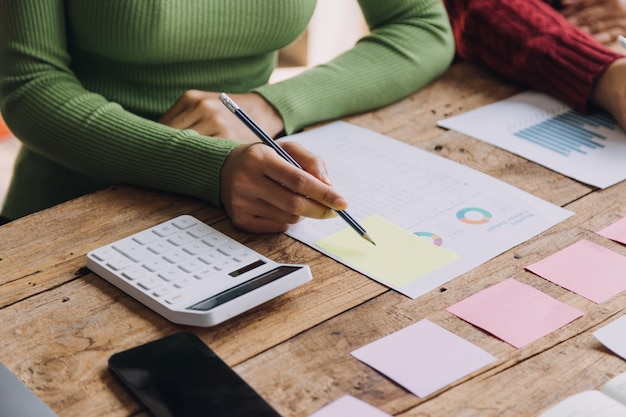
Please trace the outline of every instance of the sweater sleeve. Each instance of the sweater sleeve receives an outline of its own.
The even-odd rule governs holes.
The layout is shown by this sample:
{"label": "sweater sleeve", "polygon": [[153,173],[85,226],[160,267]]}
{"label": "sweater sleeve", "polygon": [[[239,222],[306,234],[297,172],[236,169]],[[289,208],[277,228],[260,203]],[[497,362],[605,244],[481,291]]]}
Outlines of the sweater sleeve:
{"label": "sweater sleeve", "polygon": [[444,0],[452,25],[458,56],[469,61],[486,66],[501,75],[558,98],[580,111],[585,111],[596,79],[621,55],[605,47],[571,24],[553,8],[539,0]]}
{"label": "sweater sleeve", "polygon": [[295,77],[275,84],[261,86],[255,90],[273,104],[282,116],[285,124],[285,131],[289,134],[315,123],[377,108],[398,100],[420,89],[445,71],[453,59],[454,47],[449,23],[441,0],[358,0],[371,33],[358,41],[355,47],[327,63],[310,69]]}
{"label": "sweater sleeve", "polygon": [[107,182],[120,182],[191,195],[219,205],[219,182],[222,163],[236,143],[228,141],[201,136],[190,130],[184,131],[173,129],[130,113],[119,105],[85,89],[73,74],[66,42],[64,0],[0,0],[0,94],[2,114],[9,127],[28,149],[73,171]]}

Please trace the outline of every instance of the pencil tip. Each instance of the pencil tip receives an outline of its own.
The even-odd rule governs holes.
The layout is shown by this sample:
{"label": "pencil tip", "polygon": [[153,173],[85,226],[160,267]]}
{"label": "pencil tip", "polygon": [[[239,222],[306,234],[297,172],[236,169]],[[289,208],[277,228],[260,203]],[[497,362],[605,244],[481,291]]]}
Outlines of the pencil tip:
{"label": "pencil tip", "polygon": [[363,238],[371,243],[375,246],[376,246],[376,243],[371,239],[367,233],[364,233],[362,236]]}

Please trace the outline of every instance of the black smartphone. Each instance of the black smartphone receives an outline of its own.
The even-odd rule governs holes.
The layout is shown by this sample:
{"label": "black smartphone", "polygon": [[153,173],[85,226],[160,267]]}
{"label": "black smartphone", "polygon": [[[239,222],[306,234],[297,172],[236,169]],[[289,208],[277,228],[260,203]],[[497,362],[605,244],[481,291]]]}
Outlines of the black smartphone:
{"label": "black smartphone", "polygon": [[220,417],[224,416],[233,417],[281,417],[278,413],[248,384],[192,332],[180,332],[112,355],[109,360],[109,369],[139,400],[156,417]]}

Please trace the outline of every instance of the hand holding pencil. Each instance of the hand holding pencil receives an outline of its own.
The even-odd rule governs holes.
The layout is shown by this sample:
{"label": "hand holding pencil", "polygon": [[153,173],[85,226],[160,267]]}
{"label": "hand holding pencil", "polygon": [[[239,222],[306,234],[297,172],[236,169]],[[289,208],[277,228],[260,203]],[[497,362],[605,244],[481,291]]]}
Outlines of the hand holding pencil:
{"label": "hand holding pencil", "polygon": [[336,217],[334,210],[346,209],[347,201],[329,185],[317,177],[324,168],[321,160],[296,143],[292,142],[283,145],[300,161],[306,164],[308,172],[295,167],[286,161],[273,150],[259,142],[242,144],[233,149],[223,166],[221,174],[221,199],[234,225],[248,231],[259,233],[273,233],[286,231],[288,227],[306,217],[322,219]]}
{"label": "hand holding pencil", "polygon": [[[246,125],[268,148],[299,172],[290,172],[296,176],[289,176],[284,178],[291,178],[290,183],[280,181],[276,184],[283,188],[287,188],[282,192],[290,192],[300,194],[300,201],[291,207],[305,207],[311,204],[315,205],[320,203],[328,209],[332,209],[358,233],[363,239],[375,244],[364,228],[345,211],[347,204],[345,200],[330,187],[328,180],[324,183],[309,173],[316,171],[315,166],[323,166],[323,161],[311,154],[295,143],[286,143],[282,146],[294,148],[291,152],[287,152],[284,148],[280,146],[238,107],[226,94],[222,93],[220,99],[226,107]],[[299,153],[301,161],[315,161],[316,163],[304,167],[293,157],[295,152]],[[302,214],[308,217],[321,218],[329,217],[330,213],[326,212],[319,215]],[[319,171],[319,178],[325,178],[325,167]],[[266,223],[272,221],[272,213],[268,211]],[[283,172],[289,173],[285,166]],[[258,177],[262,181],[268,178]],[[257,164],[261,168],[265,165]],[[276,170],[273,174],[280,174]],[[322,184],[315,184],[315,180]],[[247,150],[251,150],[249,145]]]}

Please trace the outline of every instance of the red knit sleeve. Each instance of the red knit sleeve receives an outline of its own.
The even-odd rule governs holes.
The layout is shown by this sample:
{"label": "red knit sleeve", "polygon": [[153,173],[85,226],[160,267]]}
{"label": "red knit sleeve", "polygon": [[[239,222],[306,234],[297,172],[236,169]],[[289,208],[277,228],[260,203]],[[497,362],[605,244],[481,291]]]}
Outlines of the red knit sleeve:
{"label": "red knit sleeve", "polygon": [[595,79],[614,61],[622,56],[599,43],[571,24],[554,9],[541,0],[444,0],[452,24],[458,57],[486,66],[503,76],[560,99],[580,111],[585,111]]}

